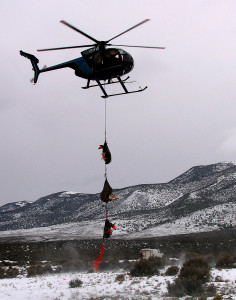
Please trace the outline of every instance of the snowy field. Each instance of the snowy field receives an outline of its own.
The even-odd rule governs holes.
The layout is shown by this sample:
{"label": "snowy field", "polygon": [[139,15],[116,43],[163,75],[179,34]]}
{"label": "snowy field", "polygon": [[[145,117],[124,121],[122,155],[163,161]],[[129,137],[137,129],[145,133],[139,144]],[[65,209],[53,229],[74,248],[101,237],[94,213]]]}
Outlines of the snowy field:
{"label": "snowy field", "polygon": [[[43,276],[39,276],[28,278],[24,276],[12,279],[4,279],[0,280],[0,300],[62,300],[85,299],[133,299],[137,300],[142,299],[168,299],[165,295],[167,291],[167,281],[173,282],[174,277],[168,276],[136,277],[125,275],[124,281],[120,282],[116,280],[117,275],[126,274],[121,272],[82,273],[72,273],[58,274]],[[211,271],[212,277],[212,282],[217,288],[217,292],[223,296],[223,299],[236,299],[236,269],[230,269],[220,270],[214,269]],[[77,288],[69,288],[69,281],[76,278],[80,279],[83,283],[81,287]],[[218,278],[216,283],[214,280]],[[212,299],[213,297],[208,298]]]}

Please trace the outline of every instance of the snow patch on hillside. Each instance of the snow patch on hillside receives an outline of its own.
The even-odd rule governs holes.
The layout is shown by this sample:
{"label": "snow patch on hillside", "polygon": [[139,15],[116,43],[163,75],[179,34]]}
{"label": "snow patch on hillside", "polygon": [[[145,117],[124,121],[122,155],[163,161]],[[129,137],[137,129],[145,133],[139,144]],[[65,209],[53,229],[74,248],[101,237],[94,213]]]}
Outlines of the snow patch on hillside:
{"label": "snow patch on hillside", "polygon": [[198,211],[185,217],[180,218],[173,222],[168,222],[164,224],[156,226],[152,228],[145,229],[140,232],[136,232],[129,234],[128,238],[132,239],[136,238],[153,237],[173,235],[194,233],[201,232],[205,232],[217,230],[224,228],[231,228],[236,227],[236,203],[230,203],[214,206],[214,207]]}
{"label": "snow patch on hillside", "polygon": [[[142,215],[135,216],[137,217],[125,219],[118,216],[111,220],[116,226],[117,230],[113,231],[113,238],[126,238],[131,239],[163,236],[185,234],[213,231],[225,228],[231,228],[236,227],[236,203],[231,202],[226,204],[217,205],[212,208],[201,210],[171,222],[165,219],[166,223],[160,225],[156,225],[158,221],[154,214],[146,218]],[[0,238],[8,238],[35,241],[63,240],[82,239],[101,239],[103,235],[104,218],[91,221],[83,221],[76,223],[70,223],[37,228],[5,231],[0,231]]]}
{"label": "snow patch on hillside", "polygon": [[65,191],[67,192],[63,192],[58,196],[60,197],[64,197],[72,195],[78,195],[81,193],[70,191]]}

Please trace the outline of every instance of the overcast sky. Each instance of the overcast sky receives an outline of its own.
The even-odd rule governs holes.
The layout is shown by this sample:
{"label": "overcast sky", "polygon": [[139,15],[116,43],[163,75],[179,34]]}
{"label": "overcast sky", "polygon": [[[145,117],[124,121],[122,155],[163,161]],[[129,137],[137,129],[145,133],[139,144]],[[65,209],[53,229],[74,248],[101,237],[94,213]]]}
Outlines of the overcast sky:
{"label": "overcast sky", "polygon": [[[48,194],[66,190],[84,193],[96,193],[102,191],[104,180],[104,166],[98,146],[104,142],[104,101],[101,97],[101,90],[97,88],[86,90],[80,88],[87,83],[84,79],[74,76],[74,71],[69,68],[40,74],[37,85],[30,84],[33,73],[30,61],[19,55],[19,49],[32,54],[40,60],[39,67],[49,66],[79,57],[81,49],[65,50],[38,53],[35,49],[86,44],[91,44],[90,40],[58,22],[64,20],[99,40],[107,40],[148,17],[151,21],[117,38],[113,43],[137,45],[166,46],[166,50],[157,50],[125,48],[135,59],[135,67],[129,76],[138,83],[129,85],[129,89],[147,85],[148,89],[141,93],[109,98],[107,102],[107,139],[112,155],[113,161],[108,167],[108,179],[114,189],[138,184],[167,182],[193,166],[236,160],[236,0],[231,0],[124,0],[117,1],[47,0],[34,1],[30,0],[1,0],[0,34],[1,38],[0,99],[0,136],[1,140],[0,157],[0,204],[24,200],[33,201]],[[119,86],[111,86],[108,91],[115,92],[120,91]]]}

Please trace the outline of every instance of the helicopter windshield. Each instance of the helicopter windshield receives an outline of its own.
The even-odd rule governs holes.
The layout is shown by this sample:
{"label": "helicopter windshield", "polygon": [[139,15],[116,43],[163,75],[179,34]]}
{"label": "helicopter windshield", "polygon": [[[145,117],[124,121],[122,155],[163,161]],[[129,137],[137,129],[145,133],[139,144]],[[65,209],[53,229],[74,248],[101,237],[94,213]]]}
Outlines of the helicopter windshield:
{"label": "helicopter windshield", "polygon": [[127,52],[121,49],[119,49],[120,55],[121,55],[122,65],[124,69],[125,73],[123,74],[125,74],[129,72],[133,69],[134,63],[134,61],[131,55]]}
{"label": "helicopter windshield", "polygon": [[89,56],[83,56],[86,61],[86,62],[92,71],[99,71],[110,68],[121,66],[123,70],[123,74],[125,74],[129,72],[133,69],[134,63],[132,56],[127,52],[121,49],[113,48],[109,48],[102,51],[98,51],[94,53]]}
{"label": "helicopter windshield", "polygon": [[120,54],[118,50],[116,49],[107,49],[104,51],[100,51],[91,56],[86,58],[86,61],[92,70],[97,71],[101,70],[101,69],[113,67],[119,65],[121,65],[122,59]]}
{"label": "helicopter windshield", "polygon": [[104,64],[108,67],[110,67],[118,65],[121,63],[121,59],[119,51],[116,49],[107,49],[104,53]]}

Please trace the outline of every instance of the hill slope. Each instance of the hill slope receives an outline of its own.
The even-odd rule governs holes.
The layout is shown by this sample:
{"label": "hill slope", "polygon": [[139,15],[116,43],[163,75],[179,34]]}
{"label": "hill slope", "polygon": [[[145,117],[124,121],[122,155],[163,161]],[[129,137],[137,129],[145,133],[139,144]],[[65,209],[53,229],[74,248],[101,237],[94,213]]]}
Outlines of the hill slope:
{"label": "hill slope", "polygon": [[[202,166],[197,166],[192,168],[168,183],[137,185],[113,191],[119,199],[115,204],[109,202],[109,219],[116,220],[117,230],[113,237],[142,237],[216,230],[223,228],[236,228],[236,163],[228,162]],[[52,236],[54,231],[57,236],[66,231],[64,235],[76,234],[76,237],[100,237],[103,225],[104,215],[104,204],[100,201],[99,194],[85,194],[70,192],[61,192],[43,197],[34,202],[19,202],[7,204],[0,208],[0,231],[23,229],[33,229],[23,232],[31,232],[35,234],[34,228],[53,226],[46,229],[41,228],[41,235],[49,231]],[[3,231],[0,236],[4,235]]]}

